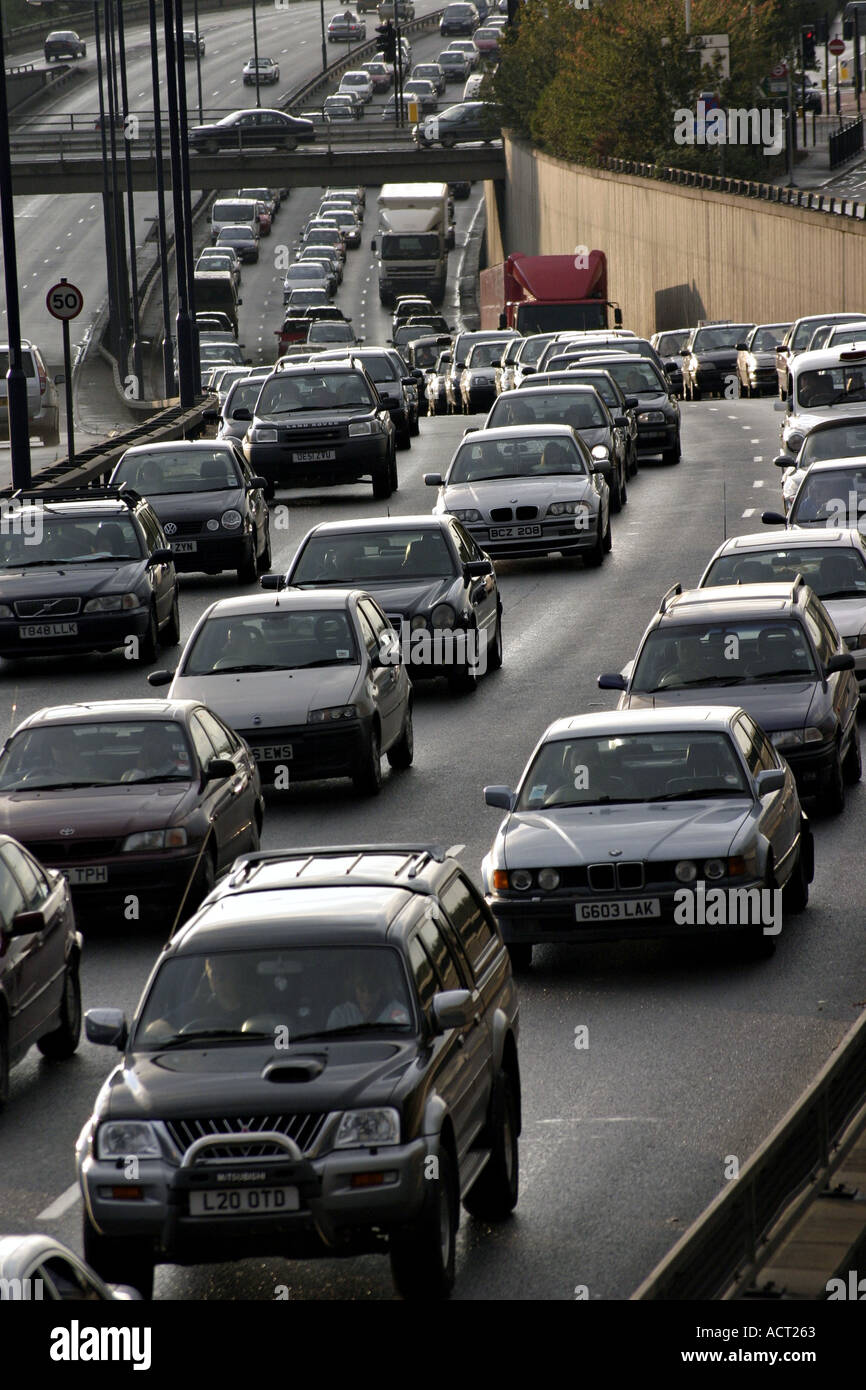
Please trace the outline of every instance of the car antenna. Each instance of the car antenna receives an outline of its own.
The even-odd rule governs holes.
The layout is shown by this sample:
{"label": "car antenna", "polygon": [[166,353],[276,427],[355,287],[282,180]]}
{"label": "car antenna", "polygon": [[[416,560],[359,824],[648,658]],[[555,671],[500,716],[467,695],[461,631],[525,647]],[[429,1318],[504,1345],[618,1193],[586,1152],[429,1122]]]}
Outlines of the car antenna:
{"label": "car antenna", "polygon": [[723,541],[726,541],[727,537],[726,530],[726,479],[723,475]]}

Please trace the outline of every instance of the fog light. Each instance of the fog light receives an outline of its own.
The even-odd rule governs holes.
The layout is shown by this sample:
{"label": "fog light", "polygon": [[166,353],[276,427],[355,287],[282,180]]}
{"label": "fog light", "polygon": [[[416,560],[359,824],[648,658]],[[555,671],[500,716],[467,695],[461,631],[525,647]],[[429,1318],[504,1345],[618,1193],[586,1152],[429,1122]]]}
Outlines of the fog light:
{"label": "fog light", "polygon": [[710,859],[705,862],[704,867],[704,874],[707,879],[720,879],[725,875],[726,867],[725,861],[720,859]]}
{"label": "fog light", "polygon": [[122,1200],[143,1200],[144,1196],[143,1189],[139,1186],[119,1186],[110,1188],[111,1198]]}

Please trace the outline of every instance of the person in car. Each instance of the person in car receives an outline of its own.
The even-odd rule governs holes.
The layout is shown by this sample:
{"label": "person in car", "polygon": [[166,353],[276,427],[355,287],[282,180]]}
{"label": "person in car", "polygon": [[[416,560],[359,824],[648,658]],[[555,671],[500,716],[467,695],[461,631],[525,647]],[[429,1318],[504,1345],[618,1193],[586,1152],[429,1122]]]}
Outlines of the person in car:
{"label": "person in car", "polygon": [[213,671],[229,670],[256,662],[259,650],[258,634],[243,623],[232,625],[228,628],[222,654],[213,664]]}
{"label": "person in car", "polygon": [[345,1002],[334,1007],[328,1017],[327,1028],[331,1030],[372,1022],[406,1024],[410,1022],[410,1015],[405,1003],[395,998],[388,999],[380,981],[370,976],[361,963],[356,963],[350,967],[345,981],[347,997]]}

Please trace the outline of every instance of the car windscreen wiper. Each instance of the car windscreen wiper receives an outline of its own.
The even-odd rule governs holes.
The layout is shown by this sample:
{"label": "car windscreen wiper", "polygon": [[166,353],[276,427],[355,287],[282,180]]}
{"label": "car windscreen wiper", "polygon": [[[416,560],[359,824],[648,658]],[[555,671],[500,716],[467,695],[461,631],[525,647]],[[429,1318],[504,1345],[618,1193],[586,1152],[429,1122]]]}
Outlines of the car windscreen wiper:
{"label": "car windscreen wiper", "polygon": [[218,1040],[223,1041],[252,1040],[273,1039],[273,1032],[260,1032],[244,1031],[240,1029],[230,1029],[222,1027],[218,1028],[197,1030],[175,1036],[154,1046],[152,1050],[160,1051],[206,1040],[213,1042]]}
{"label": "car windscreen wiper", "polygon": [[392,1021],[365,1021],[355,1024],[345,1025],[339,1028],[318,1030],[300,1034],[293,1034],[290,1038],[291,1043],[313,1039],[325,1039],[341,1036],[347,1036],[370,1031],[377,1031],[397,1028],[403,1030],[410,1026],[408,1022],[404,1023],[399,1023]]}
{"label": "car windscreen wiper", "polygon": [[655,803],[659,802],[702,799],[712,799],[725,796],[743,798],[748,796],[747,792],[742,789],[725,788],[708,789],[690,788],[677,793],[666,793],[643,799],[648,803]]}
{"label": "car windscreen wiper", "polygon": [[250,663],[222,667],[199,673],[188,673],[186,674],[219,675],[238,673],[252,673],[292,669],[279,664],[265,663]]}
{"label": "car windscreen wiper", "polygon": [[139,778],[135,778],[123,783],[102,783],[98,785],[119,785],[140,787],[144,785],[176,782],[189,784],[192,779],[188,774],[153,774]]}

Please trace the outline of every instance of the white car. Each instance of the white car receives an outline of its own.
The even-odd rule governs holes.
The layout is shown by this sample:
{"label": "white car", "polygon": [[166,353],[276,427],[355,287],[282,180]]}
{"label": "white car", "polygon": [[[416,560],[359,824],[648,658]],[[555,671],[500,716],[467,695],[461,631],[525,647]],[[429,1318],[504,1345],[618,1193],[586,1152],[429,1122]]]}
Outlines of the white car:
{"label": "white car", "polygon": [[805,471],[786,515],[773,511],[762,512],[762,521],[766,524],[794,527],[835,528],[856,528],[866,533],[866,456],[816,462]]}
{"label": "white car", "polygon": [[480,60],[480,54],[472,39],[455,39],[448,46],[449,50],[454,51],[462,52],[467,59],[469,64],[470,70],[474,71],[478,65]]}
{"label": "white car", "polygon": [[242,71],[243,85],[255,85],[257,78],[259,85],[278,83],[280,76],[279,64],[271,58],[260,56],[257,63],[255,57],[249,58]]}
{"label": "white car", "polygon": [[468,434],[457,448],[446,475],[425,473],[424,484],[440,488],[434,513],[454,515],[462,522],[481,548],[493,558],[515,558],[544,555],[582,556],[587,566],[598,567],[611,547],[609,491],[600,467],[575,430],[565,425],[534,425],[486,429]]}
{"label": "white car", "polygon": [[338,94],[347,93],[351,95],[360,97],[363,103],[367,104],[372,100],[374,92],[373,80],[370,74],[361,70],[347,72],[342,76],[338,90]]}
{"label": "white car", "polygon": [[782,492],[785,511],[789,508],[805,473],[815,462],[866,457],[866,410],[862,415],[844,417],[838,420],[830,419],[812,428],[807,434],[794,461],[789,453],[780,454],[773,461],[782,471]]}
{"label": "white car", "polygon": [[774,402],[775,409],[786,413],[781,429],[782,444],[794,455],[798,453],[807,432],[818,424],[831,419],[841,420],[866,413],[866,342],[799,354],[789,363],[787,400]]}
{"label": "white car", "polygon": [[699,588],[736,584],[772,583],[795,580],[799,573],[824,604],[854,658],[861,696],[866,695],[866,546],[862,535],[855,529],[830,528],[822,529],[805,528],[780,534],[754,533],[731,538],[717,548],[698,584]]}

